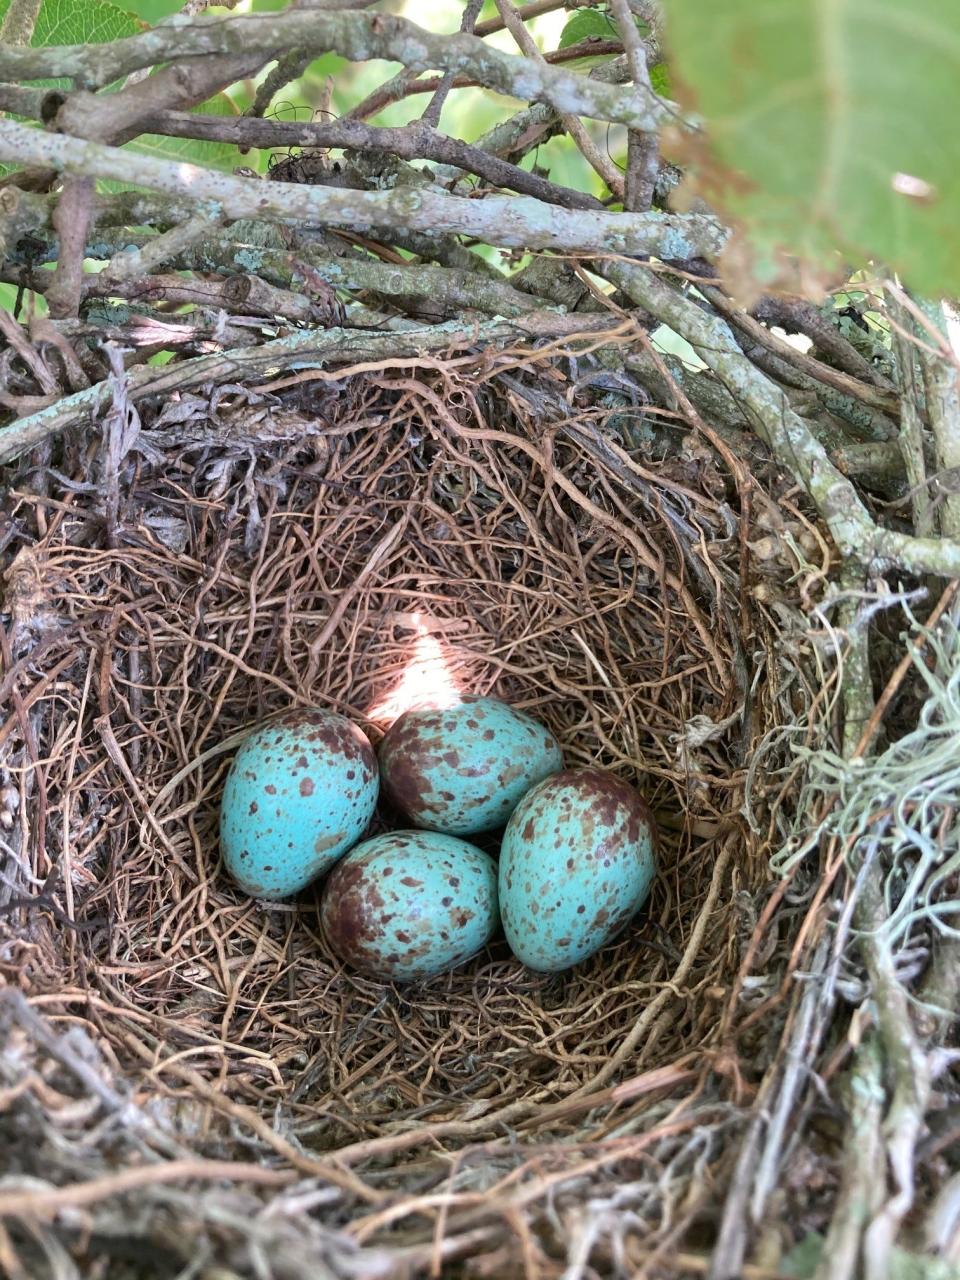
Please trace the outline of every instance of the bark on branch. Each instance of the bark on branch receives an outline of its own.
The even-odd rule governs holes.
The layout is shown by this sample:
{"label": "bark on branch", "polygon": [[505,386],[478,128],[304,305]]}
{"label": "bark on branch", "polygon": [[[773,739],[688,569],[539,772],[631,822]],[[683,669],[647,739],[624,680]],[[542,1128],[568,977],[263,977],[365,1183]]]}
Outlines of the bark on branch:
{"label": "bark on branch", "polygon": [[717,254],[728,234],[715,220],[701,215],[625,214],[555,208],[528,197],[491,196],[481,200],[469,200],[421,189],[372,192],[297,186],[237,177],[48,133],[5,120],[0,122],[0,161],[41,165],[64,172],[130,183],[168,195],[192,198],[209,217],[269,219],[284,223],[344,228],[354,231],[388,227],[434,235],[467,235],[497,246],[606,254],[651,255],[667,261]]}
{"label": "bark on branch", "polygon": [[651,92],[621,89],[492,48],[480,38],[466,34],[436,35],[405,19],[380,13],[314,11],[188,19],[178,16],[140,34],[97,45],[87,44],[32,48],[0,46],[0,79],[18,81],[67,76],[87,88],[99,88],[135,71],[173,60],[215,55],[260,53],[263,65],[291,49],[316,54],[335,52],[353,62],[383,58],[416,70],[434,69],[469,75],[485,87],[527,101],[544,101],[562,114],[576,114],[649,131],[657,128],[671,108]]}

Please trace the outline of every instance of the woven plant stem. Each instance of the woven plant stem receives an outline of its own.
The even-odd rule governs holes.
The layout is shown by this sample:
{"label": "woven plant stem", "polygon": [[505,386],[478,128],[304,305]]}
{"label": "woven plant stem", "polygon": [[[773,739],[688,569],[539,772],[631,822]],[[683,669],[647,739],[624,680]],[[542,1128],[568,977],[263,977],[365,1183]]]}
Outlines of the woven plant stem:
{"label": "woven plant stem", "polygon": [[671,984],[654,998],[600,1071],[571,1095],[573,1099],[586,1096],[601,1088],[623,1067],[630,1064],[641,1041],[645,1036],[653,1036],[660,1015],[668,1005],[671,987],[683,983],[692,968],[703,942],[710,914],[719,896],[733,848],[733,841],[726,842],[715,864],[707,896],[680,962],[671,978]]}
{"label": "woven plant stem", "polygon": [[[476,325],[446,324],[387,334],[348,329],[304,330],[273,342],[200,357],[164,367],[138,366],[130,371],[128,392],[131,402],[153,395],[164,395],[208,382],[215,384],[246,378],[259,379],[275,371],[293,368],[321,368],[332,363],[390,360],[417,365],[428,352],[447,352],[456,347],[515,340],[534,335],[568,334],[572,337],[590,330],[589,317],[569,317],[540,312],[512,321],[497,321]],[[0,429],[0,462],[11,461],[26,450],[72,426],[97,417],[109,403],[109,384],[102,382],[59,400],[56,404]],[[597,328],[610,324],[607,316],[600,316]]]}

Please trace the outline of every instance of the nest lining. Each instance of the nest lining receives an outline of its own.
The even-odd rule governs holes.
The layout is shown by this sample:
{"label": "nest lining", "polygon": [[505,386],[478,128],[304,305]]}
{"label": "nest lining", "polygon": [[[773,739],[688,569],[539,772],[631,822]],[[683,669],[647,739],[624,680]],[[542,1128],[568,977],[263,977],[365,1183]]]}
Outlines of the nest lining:
{"label": "nest lining", "polygon": [[[717,1158],[736,1114],[706,1081],[732,1046],[729,996],[769,884],[769,831],[757,835],[739,815],[749,749],[784,716],[765,615],[746,595],[739,532],[722,500],[727,482],[706,454],[680,452],[656,465],[626,447],[610,412],[545,413],[529,389],[555,366],[490,355],[408,373],[391,368],[330,382],[189,398],[146,411],[138,440],[112,475],[104,460],[93,492],[62,483],[70,465],[20,479],[15,516],[26,536],[9,577],[16,671],[34,673],[19,764],[38,821],[20,835],[32,861],[23,882],[51,890],[7,935],[0,955],[9,980],[94,1046],[99,1069],[184,1151],[316,1176],[337,1194],[311,1211],[313,1224],[374,1264],[378,1250],[418,1268],[428,1243],[443,1256],[530,1258],[545,1248],[511,1226],[492,1228],[471,1196],[544,1214],[563,1192],[609,1194],[654,1161],[687,1174]],[[646,911],[614,944],[567,974],[531,974],[497,942],[464,968],[417,986],[391,987],[344,969],[318,936],[315,889],[281,905],[251,902],[228,882],[217,863],[217,803],[236,736],[266,715],[292,705],[326,705],[363,723],[375,739],[417,685],[449,679],[463,692],[499,694],[539,718],[559,736],[568,763],[608,766],[643,790],[661,826],[660,870]],[[254,1194],[209,1189],[194,1202],[194,1230]],[[149,1225],[160,1201],[177,1217],[173,1191],[137,1203]],[[44,1136],[23,1167],[37,1177],[52,1148]],[[419,1202],[441,1187],[454,1198],[444,1209]],[[670,1225],[652,1206],[647,1243]],[[696,1218],[708,1190],[683,1211]],[[118,1156],[97,1148],[102,1169]]]}

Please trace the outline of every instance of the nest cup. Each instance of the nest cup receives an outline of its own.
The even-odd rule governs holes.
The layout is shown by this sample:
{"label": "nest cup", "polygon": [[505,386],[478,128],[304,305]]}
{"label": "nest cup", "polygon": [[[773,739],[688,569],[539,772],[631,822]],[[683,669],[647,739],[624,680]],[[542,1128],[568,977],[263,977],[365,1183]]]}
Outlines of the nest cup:
{"label": "nest cup", "polygon": [[[140,442],[123,460],[112,528],[96,495],[21,484],[16,515],[26,535],[10,576],[18,660],[47,682],[30,711],[43,828],[23,833],[22,866],[56,901],[5,921],[5,976],[85,1044],[94,1071],[185,1159],[228,1161],[265,1172],[234,1185],[203,1176],[190,1196],[127,1188],[126,1200],[179,1224],[162,1242],[172,1264],[203,1236],[245,1276],[256,1243],[269,1276],[295,1274],[322,1247],[330,1275],[417,1273],[449,1262],[481,1274],[518,1275],[569,1255],[587,1203],[606,1202],[624,1186],[660,1181],[660,1196],[634,1209],[636,1241],[663,1230],[665,1197],[688,1222],[702,1206],[683,1195],[721,1150],[729,1113],[711,1081],[728,1044],[733,993],[769,876],[765,839],[740,816],[749,752],[779,716],[761,656],[771,637],[745,589],[731,482],[714,456],[669,429],[653,444],[637,411],[554,405],[541,389],[560,378],[550,354],[504,352],[254,392],[233,391],[175,421],[161,405],[143,407]],[[318,886],[283,904],[252,902],[221,870],[216,825],[224,777],[240,734],[265,717],[296,705],[328,707],[354,719],[376,740],[402,709],[464,694],[495,694],[538,718],[557,735],[569,766],[602,765],[641,789],[659,823],[659,872],[646,908],[618,939],[572,971],[548,976],[524,970],[500,940],[460,969],[414,986],[390,986],[349,970],[327,950],[318,930]],[[89,1138],[89,1177],[136,1158],[137,1125]],[[54,1160],[49,1134],[37,1129],[34,1161]],[[141,1233],[159,1247],[147,1210]]]}

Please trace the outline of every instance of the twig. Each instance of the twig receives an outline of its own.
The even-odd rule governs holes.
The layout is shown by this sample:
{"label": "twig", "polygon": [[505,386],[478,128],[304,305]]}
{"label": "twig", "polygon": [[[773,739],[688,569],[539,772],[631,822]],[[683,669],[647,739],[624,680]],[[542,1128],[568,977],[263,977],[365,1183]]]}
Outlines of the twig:
{"label": "twig", "polygon": [[199,241],[208,236],[220,225],[220,220],[203,214],[197,214],[184,223],[150,239],[141,247],[127,247],[114,254],[98,277],[98,285],[106,289],[139,279],[183,254]]}
{"label": "twig", "polygon": [[495,186],[506,188],[564,207],[602,209],[602,202],[589,195],[559,185],[521,168],[466,142],[443,135],[422,122],[414,122],[402,128],[376,127],[348,118],[327,122],[296,122],[247,118],[206,116],[195,113],[164,111],[156,114],[145,124],[149,132],[231,143],[239,147],[278,148],[282,147],[364,149],[384,151],[409,161],[420,159],[435,161],[478,176]]}
{"label": "twig", "polygon": [[866,384],[844,372],[834,369],[806,353],[798,350],[789,343],[767,329],[746,312],[732,304],[718,287],[710,285],[698,285],[698,289],[718,312],[755,340],[811,377],[861,401],[874,408],[887,411],[896,410],[897,400],[896,388],[885,379],[878,376],[872,383]]}
{"label": "twig", "polygon": [[[933,437],[937,471],[960,467],[960,371],[954,362],[922,345],[919,351],[919,362],[922,370],[926,409]],[[948,493],[943,496],[940,518],[941,531],[948,537],[960,537],[960,495]],[[921,309],[938,334],[946,341],[946,325],[942,305],[938,303],[920,303]]]}
{"label": "twig", "polygon": [[897,974],[895,959],[882,929],[888,915],[884,904],[881,867],[875,864],[863,885],[854,918],[860,931],[860,945],[872,982],[879,1029],[888,1066],[894,1081],[893,1095],[883,1125],[888,1168],[895,1189],[870,1222],[864,1237],[865,1280],[887,1280],[887,1265],[901,1224],[914,1203],[914,1152],[923,1127],[930,1088],[930,1067],[914,1031],[908,997]]}
{"label": "twig", "polygon": [[254,101],[243,115],[252,118],[258,118],[264,115],[276,95],[287,85],[299,79],[307,69],[314,58],[314,52],[294,49],[282,56],[257,87]]}
{"label": "twig", "polygon": [[33,36],[36,23],[43,0],[11,0],[0,27],[0,42],[15,46],[28,46]]}
{"label": "twig", "polygon": [[53,277],[46,295],[51,314],[54,318],[77,317],[79,309],[84,271],[84,249],[91,217],[94,183],[92,178],[76,175],[68,179],[58,199],[53,216],[53,223],[59,239],[59,252]]}
{"label": "twig", "polygon": [[863,1231],[873,1214],[878,1210],[882,1196],[882,1183],[876,1175],[883,1162],[881,1127],[885,1097],[882,1074],[882,1055],[878,1038],[874,1032],[869,1032],[858,1050],[854,1068],[847,1083],[847,1122],[840,1187],[814,1280],[849,1280],[857,1273]]}
{"label": "twig", "polygon": [[[441,82],[424,111],[421,118],[422,123],[434,128],[438,127],[443,107],[455,80],[455,73],[450,68],[444,72]],[[473,34],[477,18],[483,5],[483,0],[467,0],[461,20],[460,33]]]}
{"label": "twig", "polygon": [[116,93],[100,94],[79,90],[67,96],[58,109],[52,124],[59,130],[76,137],[120,145],[133,139],[143,132],[150,117],[160,110],[186,110],[207,100],[228,86],[257,72],[264,60],[259,52],[238,54],[188,60],[176,59],[174,64],[127,85]]}
{"label": "twig", "polygon": [[[380,86],[348,112],[348,118],[362,120],[370,117],[395,102],[409,96],[435,93],[442,81],[442,76],[431,76],[403,72]],[[589,40],[559,50],[551,51],[542,55],[545,62],[553,67],[578,60],[586,56],[604,56],[621,53],[622,46],[618,40],[608,42]],[[476,87],[480,82],[466,74],[454,77],[453,88]]]}
{"label": "twig", "polygon": [[829,1023],[816,976],[823,973],[830,953],[827,945],[822,942],[812,957],[812,980],[802,987],[795,983],[792,1006],[774,1060],[765,1072],[752,1109],[750,1123],[739,1150],[724,1204],[717,1241],[711,1260],[708,1280],[737,1280],[743,1271],[750,1229],[761,1224],[778,1165],[784,1158],[783,1139],[796,1112],[797,1100],[808,1081],[808,1066],[815,1056]]}
{"label": "twig", "polygon": [[863,382],[890,389],[890,383],[843,335],[836,326],[829,321],[816,306],[802,298],[789,296],[774,296],[762,299],[753,309],[751,313],[755,319],[768,326],[776,325],[788,332],[801,333],[810,338],[819,353],[829,357],[838,368]]}
{"label": "twig", "polygon": [[895,325],[893,340],[900,386],[900,429],[899,442],[909,489],[914,528],[919,535],[927,536],[934,530],[924,453],[923,429],[920,414],[920,397],[918,353],[910,339],[913,327],[911,319],[892,295],[887,300],[887,306]]}
{"label": "twig", "polygon": [[876,526],[852,484],[837,469],[808,426],[792,409],[784,392],[745,359],[723,320],[707,313],[660,281],[653,273],[642,268],[607,263],[603,273],[635,301],[685,337],[745,409],[752,426],[777,457],[797,475],[826,522],[841,554],[868,566],[896,565],[906,572],[960,576],[960,541],[912,536]]}
{"label": "twig", "polygon": [[[624,208],[629,211],[645,211],[651,207],[658,173],[659,142],[655,131],[645,133],[632,129],[628,132],[628,152],[624,199]],[[640,38],[627,0],[611,0],[611,10],[616,19],[635,86],[654,97],[650,79],[645,45]]]}
{"label": "twig", "polygon": [[[576,114],[558,107],[562,124],[588,162],[604,181],[612,192],[621,199],[623,195],[623,183],[621,175],[610,159],[601,152],[589,135]],[[495,0],[501,19],[528,60],[539,68],[547,65],[539,49],[520,18],[512,0]]]}
{"label": "twig", "polygon": [[[531,3],[517,7],[517,14],[524,23],[532,19],[560,9],[571,10],[590,4],[592,0],[532,0]],[[485,37],[505,29],[505,24],[501,16],[477,23],[473,33],[479,37]]]}

